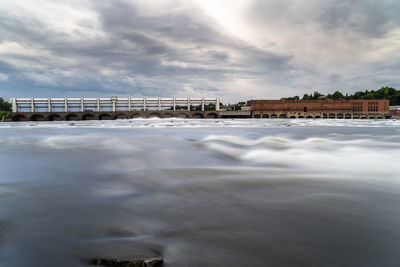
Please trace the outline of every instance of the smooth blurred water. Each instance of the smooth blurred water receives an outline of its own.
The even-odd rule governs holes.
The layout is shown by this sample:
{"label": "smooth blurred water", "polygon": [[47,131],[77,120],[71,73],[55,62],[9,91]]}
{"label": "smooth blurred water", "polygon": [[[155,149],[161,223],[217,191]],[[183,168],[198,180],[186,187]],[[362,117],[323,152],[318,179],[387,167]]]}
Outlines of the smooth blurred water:
{"label": "smooth blurred water", "polygon": [[115,121],[49,122],[0,123],[0,266],[85,266],[82,259],[101,256],[114,257],[132,257],[162,255],[169,266],[400,266],[400,120],[230,120],[136,119]]}

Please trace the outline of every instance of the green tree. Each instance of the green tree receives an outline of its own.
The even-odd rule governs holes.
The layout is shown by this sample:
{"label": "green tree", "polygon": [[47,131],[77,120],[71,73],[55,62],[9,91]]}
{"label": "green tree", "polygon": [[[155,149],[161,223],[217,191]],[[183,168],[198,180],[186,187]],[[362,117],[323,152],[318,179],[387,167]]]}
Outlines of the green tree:
{"label": "green tree", "polygon": [[281,98],[281,100],[298,100],[301,98],[299,96],[295,96],[293,97]]}
{"label": "green tree", "polygon": [[320,97],[325,96],[317,91],[315,91],[313,97],[312,95],[312,99],[316,100]]}
{"label": "green tree", "polygon": [[328,99],[338,100],[343,98],[344,97],[342,93],[338,91],[336,91],[331,95],[332,94],[328,94]]}
{"label": "green tree", "polygon": [[0,111],[11,111],[12,105],[4,100],[4,99],[0,97]]}
{"label": "green tree", "polygon": [[374,94],[373,92],[368,92],[370,93],[366,93],[363,98],[364,99],[375,99]]}

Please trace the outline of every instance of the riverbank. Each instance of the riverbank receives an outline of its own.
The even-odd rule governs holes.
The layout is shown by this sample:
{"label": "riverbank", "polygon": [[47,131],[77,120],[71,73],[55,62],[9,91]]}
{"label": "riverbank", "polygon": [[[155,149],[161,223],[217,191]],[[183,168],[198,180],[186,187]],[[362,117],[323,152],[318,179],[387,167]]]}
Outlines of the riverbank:
{"label": "riverbank", "polygon": [[0,121],[4,120],[2,119],[5,118],[8,114],[8,112],[0,112]]}

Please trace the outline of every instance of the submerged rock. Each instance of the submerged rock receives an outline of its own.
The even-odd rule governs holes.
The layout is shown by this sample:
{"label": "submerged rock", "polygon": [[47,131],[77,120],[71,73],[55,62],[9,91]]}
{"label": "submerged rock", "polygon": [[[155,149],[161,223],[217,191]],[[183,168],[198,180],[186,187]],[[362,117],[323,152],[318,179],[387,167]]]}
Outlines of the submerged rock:
{"label": "submerged rock", "polygon": [[75,255],[80,258],[82,262],[91,266],[98,266],[127,267],[157,267],[162,266],[164,261],[162,257],[162,247],[154,243],[145,241],[141,238],[129,237],[120,237],[116,238],[112,237],[103,239],[95,240],[87,244],[86,246],[79,248]]}
{"label": "submerged rock", "polygon": [[160,257],[156,257],[154,258],[144,259],[128,260],[108,259],[95,259],[90,262],[91,267],[92,266],[103,266],[124,267],[158,267],[163,265],[163,259]]}

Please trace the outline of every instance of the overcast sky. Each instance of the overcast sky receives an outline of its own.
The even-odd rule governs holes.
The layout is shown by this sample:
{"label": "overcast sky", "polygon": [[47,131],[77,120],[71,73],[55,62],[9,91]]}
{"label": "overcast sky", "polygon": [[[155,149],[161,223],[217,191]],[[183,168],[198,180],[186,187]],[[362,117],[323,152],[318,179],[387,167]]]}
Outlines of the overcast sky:
{"label": "overcast sky", "polygon": [[318,91],[324,93],[340,90],[345,93],[351,93],[357,90],[377,89],[384,85],[400,88],[400,0],[170,0],[58,0],[0,0],[0,97],[77,97],[112,96],[208,97],[219,96],[223,102],[261,98],[279,98]]}

